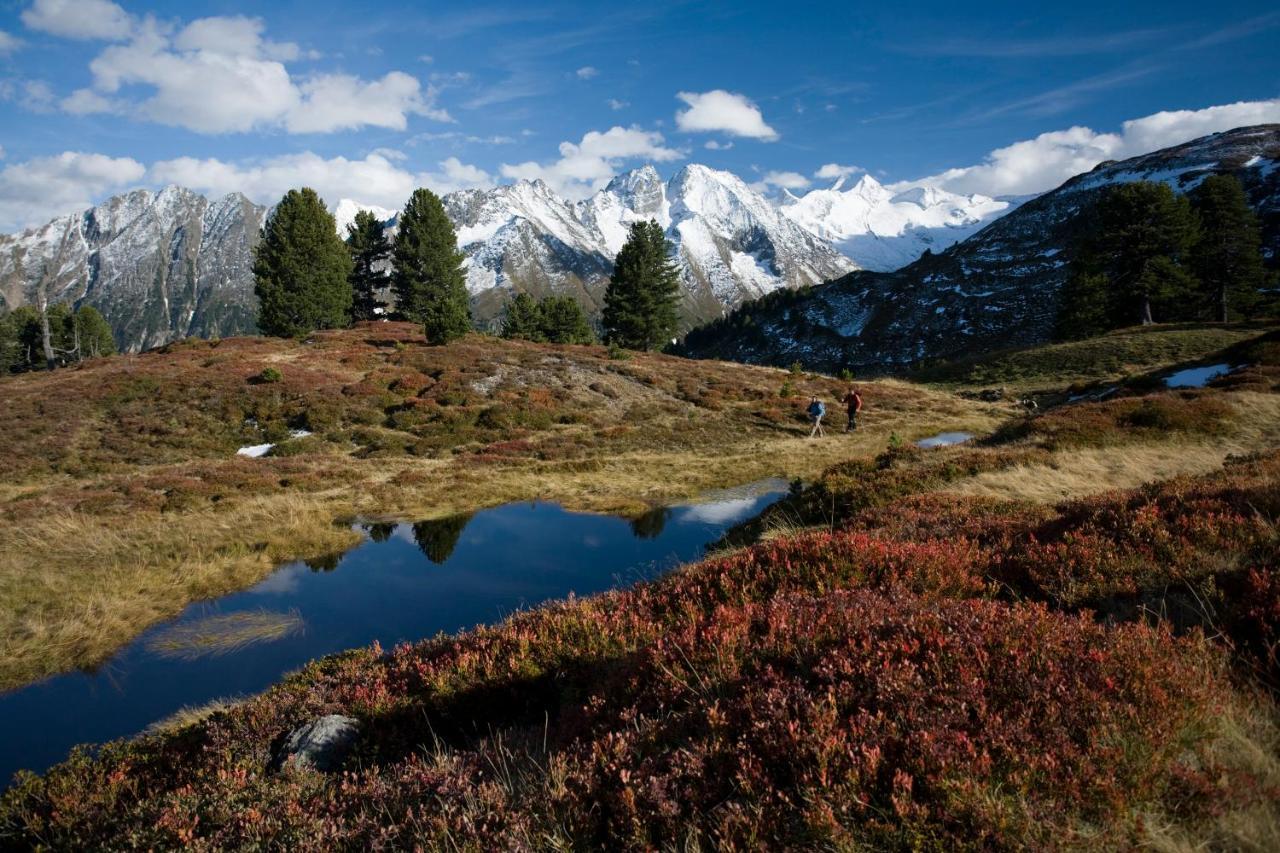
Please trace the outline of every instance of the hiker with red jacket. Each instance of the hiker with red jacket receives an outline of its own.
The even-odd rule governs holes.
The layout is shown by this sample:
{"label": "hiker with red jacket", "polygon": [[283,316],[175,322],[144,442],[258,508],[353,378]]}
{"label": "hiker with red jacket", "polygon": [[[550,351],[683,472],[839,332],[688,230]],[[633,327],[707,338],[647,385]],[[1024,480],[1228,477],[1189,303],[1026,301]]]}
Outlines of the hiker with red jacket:
{"label": "hiker with red jacket", "polygon": [[848,422],[846,429],[846,433],[856,430],[857,426],[857,415],[861,412],[863,405],[863,400],[858,389],[854,386],[850,386],[848,391],[842,400],[845,404],[847,408]]}

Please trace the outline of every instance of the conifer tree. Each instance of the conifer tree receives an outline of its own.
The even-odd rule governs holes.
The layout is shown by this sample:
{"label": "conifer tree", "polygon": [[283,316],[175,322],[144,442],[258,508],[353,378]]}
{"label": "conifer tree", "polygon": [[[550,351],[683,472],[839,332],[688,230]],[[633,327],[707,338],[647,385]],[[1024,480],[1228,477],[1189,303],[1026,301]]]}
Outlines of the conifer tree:
{"label": "conifer tree", "polygon": [[508,304],[501,334],[502,338],[535,341],[543,340],[541,327],[542,313],[539,306],[528,293],[520,293]]}
{"label": "conifer tree", "polygon": [[392,249],[384,231],[383,224],[371,211],[359,210],[353,223],[348,225],[346,241],[352,258],[352,268],[349,279],[353,293],[352,317],[356,321],[377,319],[387,307],[377,293],[388,286],[390,279],[384,267],[391,256]]}
{"label": "conifer tree", "polygon": [[619,253],[606,293],[603,320],[605,342],[628,348],[645,350],[659,348],[668,342],[677,328],[677,302],[680,290],[678,271],[669,258],[668,245],[662,229],[655,220],[632,223],[627,241]]}
{"label": "conifer tree", "polygon": [[1061,293],[1061,305],[1057,319],[1055,335],[1059,340],[1075,340],[1096,336],[1109,330],[1115,326],[1109,315],[1110,294],[1108,278],[1087,261],[1077,260]]}
{"label": "conifer tree", "polygon": [[548,296],[542,300],[538,306],[540,316],[539,329],[541,337],[548,342],[560,344],[590,344],[595,342],[595,336],[579,303],[570,296]]}
{"label": "conifer tree", "polygon": [[457,249],[455,232],[439,198],[428,189],[418,189],[413,193],[399,219],[399,230],[394,244],[392,285],[396,296],[398,312],[405,318],[423,324],[428,343],[445,344],[467,333],[472,327],[462,262],[465,256]]}
{"label": "conifer tree", "polygon": [[116,350],[111,328],[101,313],[91,306],[83,305],[75,311],[71,321],[71,330],[74,341],[73,345],[77,360],[115,354]]}
{"label": "conifer tree", "polygon": [[[1155,272],[1184,263],[1197,235],[1196,223],[1187,199],[1175,194],[1166,183],[1136,182],[1109,189],[1098,208],[1098,235],[1094,249],[1110,282],[1113,301],[1112,316],[1122,322],[1134,320],[1146,324],[1153,322],[1152,304],[1178,296],[1175,285],[1181,286],[1184,281],[1170,282],[1160,278]],[[1156,258],[1165,258],[1170,264],[1150,264]]]}
{"label": "conifer tree", "polygon": [[347,247],[336,232],[335,222],[314,189],[289,190],[264,225],[262,239],[255,251],[253,269],[259,305],[258,326],[263,334],[285,337],[303,335],[318,329],[339,328],[349,325],[352,305],[352,292],[348,277],[351,270],[351,259]]}
{"label": "conifer tree", "polygon": [[1231,175],[1215,175],[1207,178],[1189,194],[1200,221],[1200,234],[1192,253],[1192,266],[1199,278],[1213,316],[1220,322],[1227,322],[1232,311],[1247,311],[1253,307],[1267,278],[1261,253],[1261,224],[1249,204],[1242,186],[1237,178]]}

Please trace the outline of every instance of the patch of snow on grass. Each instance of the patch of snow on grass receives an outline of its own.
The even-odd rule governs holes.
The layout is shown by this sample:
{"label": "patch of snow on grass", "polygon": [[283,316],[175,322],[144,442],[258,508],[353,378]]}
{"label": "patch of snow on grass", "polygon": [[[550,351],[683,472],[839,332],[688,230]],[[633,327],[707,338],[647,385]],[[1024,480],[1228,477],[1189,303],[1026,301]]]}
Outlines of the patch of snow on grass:
{"label": "patch of snow on grass", "polygon": [[[273,443],[246,446],[239,448],[236,452],[237,455],[252,458],[259,458],[265,456],[276,445]],[[312,433],[305,430],[290,430],[290,439],[298,439],[310,436]]]}

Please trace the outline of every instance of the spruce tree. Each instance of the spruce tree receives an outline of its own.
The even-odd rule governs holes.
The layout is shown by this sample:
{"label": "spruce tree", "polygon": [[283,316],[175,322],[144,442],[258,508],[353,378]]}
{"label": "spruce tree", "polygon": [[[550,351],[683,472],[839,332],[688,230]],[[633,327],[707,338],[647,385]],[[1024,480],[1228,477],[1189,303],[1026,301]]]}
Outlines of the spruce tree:
{"label": "spruce tree", "polygon": [[668,245],[661,227],[653,220],[633,223],[627,240],[618,255],[606,293],[603,320],[605,342],[628,348],[646,350],[660,348],[671,338],[677,328],[677,303],[680,291],[678,271],[669,258]]}
{"label": "spruce tree", "polygon": [[550,296],[543,299],[538,306],[540,317],[539,330],[542,338],[548,342],[560,344],[590,344],[595,342],[595,336],[579,303],[570,296]]}
{"label": "spruce tree", "polygon": [[93,358],[115,354],[116,350],[111,328],[101,313],[91,306],[83,305],[76,310],[71,322],[72,332],[77,359]]}
{"label": "spruce tree", "polygon": [[335,222],[314,189],[289,190],[264,225],[262,237],[254,256],[255,292],[259,300],[258,328],[264,334],[285,337],[303,335],[318,329],[339,328],[349,325],[352,305],[352,290],[348,279],[351,269],[351,258],[346,246],[336,232]]}
{"label": "spruce tree", "polygon": [[399,219],[399,230],[394,244],[392,284],[399,314],[405,318],[423,324],[428,343],[445,344],[465,334],[472,328],[463,267],[464,255],[458,251],[455,232],[439,198],[428,189],[418,189],[411,196]]}
{"label": "spruce tree", "polygon": [[535,341],[543,340],[541,325],[542,313],[539,306],[528,293],[520,293],[508,304],[501,332],[502,338]]}
{"label": "spruce tree", "polygon": [[385,310],[386,306],[377,293],[388,286],[389,280],[385,267],[393,249],[385,235],[383,224],[371,211],[359,210],[353,223],[347,226],[347,244],[352,258],[352,268],[349,279],[353,293],[352,317],[356,321],[377,319]]}
{"label": "spruce tree", "polygon": [[1059,340],[1076,340],[1099,335],[1115,327],[1109,315],[1109,285],[1107,277],[1086,260],[1078,258],[1061,293],[1055,335]]}
{"label": "spruce tree", "polygon": [[1248,311],[1253,307],[1267,279],[1261,252],[1262,244],[1260,222],[1249,204],[1243,188],[1238,179],[1231,175],[1215,175],[1207,178],[1189,195],[1200,220],[1200,234],[1192,252],[1192,267],[1200,279],[1211,314],[1220,322],[1227,322],[1232,311]]}
{"label": "spruce tree", "polygon": [[1197,235],[1196,223],[1187,199],[1175,194],[1166,183],[1136,182],[1110,188],[1098,206],[1098,235],[1094,249],[1110,282],[1113,299],[1112,317],[1120,322],[1136,321],[1146,324],[1153,322],[1152,304],[1175,295],[1155,274],[1156,269],[1170,269],[1167,265],[1152,266],[1150,262],[1157,258],[1164,258],[1174,265],[1184,263]]}

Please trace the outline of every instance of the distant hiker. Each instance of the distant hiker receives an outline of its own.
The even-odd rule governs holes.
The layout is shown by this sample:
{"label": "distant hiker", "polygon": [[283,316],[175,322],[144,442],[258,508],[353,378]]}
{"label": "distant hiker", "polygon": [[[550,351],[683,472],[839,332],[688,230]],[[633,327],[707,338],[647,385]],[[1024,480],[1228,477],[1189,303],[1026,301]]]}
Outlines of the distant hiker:
{"label": "distant hiker", "polygon": [[856,387],[851,386],[842,401],[847,407],[848,422],[846,429],[846,433],[856,430],[857,426],[857,415],[861,412],[863,405],[863,401],[859,391]]}
{"label": "distant hiker", "polygon": [[813,427],[809,436],[811,438],[818,436],[825,436],[821,423],[822,419],[825,414],[825,406],[816,395],[811,397],[811,401],[807,409],[808,415],[813,423]]}

